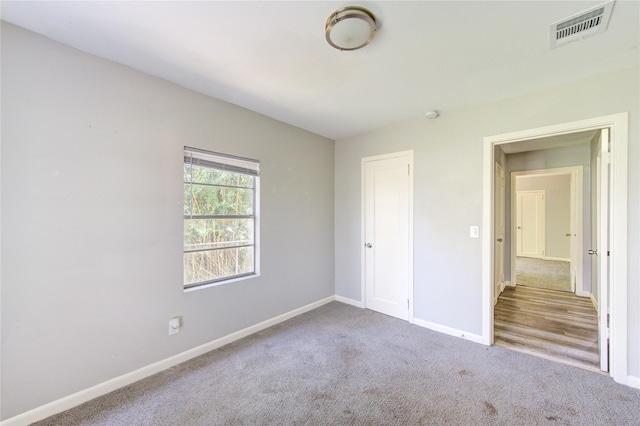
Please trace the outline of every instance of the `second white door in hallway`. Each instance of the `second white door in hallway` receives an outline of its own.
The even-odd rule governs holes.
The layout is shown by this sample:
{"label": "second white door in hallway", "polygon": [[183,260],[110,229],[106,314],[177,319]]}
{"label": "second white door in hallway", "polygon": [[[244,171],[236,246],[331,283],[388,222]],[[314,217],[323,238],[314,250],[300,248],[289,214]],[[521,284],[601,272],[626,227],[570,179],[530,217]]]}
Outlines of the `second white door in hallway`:
{"label": "second white door in hallway", "polygon": [[545,191],[517,191],[516,219],[517,221],[516,229],[517,233],[516,237],[517,241],[517,256],[539,258],[544,258],[545,254]]}

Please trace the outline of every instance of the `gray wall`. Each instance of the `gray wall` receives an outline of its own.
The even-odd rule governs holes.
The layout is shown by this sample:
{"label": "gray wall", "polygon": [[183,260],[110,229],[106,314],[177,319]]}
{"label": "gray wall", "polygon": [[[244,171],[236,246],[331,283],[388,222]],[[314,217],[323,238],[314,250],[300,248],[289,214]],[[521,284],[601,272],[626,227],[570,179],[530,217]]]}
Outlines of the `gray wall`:
{"label": "gray wall", "polygon": [[571,231],[571,175],[555,175],[553,176],[538,176],[526,177],[524,176],[517,178],[516,190],[520,191],[541,190],[545,190],[545,256],[566,260],[570,260],[570,238],[565,235]]}
{"label": "gray wall", "polygon": [[[421,120],[372,132],[336,142],[336,216],[335,226],[336,248],[336,294],[357,300],[361,298],[360,249],[360,158],[409,149],[414,149],[415,188],[414,223],[415,234],[414,283],[414,310],[416,318],[469,333],[482,334],[482,239],[469,239],[469,226],[482,224],[483,137],[629,111],[629,187],[628,210],[629,217],[628,310],[629,329],[628,342],[629,374],[638,376],[640,372],[640,275],[638,270],[640,221],[639,206],[640,197],[639,100],[639,69],[635,67],[567,84],[557,88],[463,110],[446,111],[436,120]],[[589,150],[586,146],[584,164],[589,164]]]}
{"label": "gray wall", "polygon": [[[640,200],[639,71],[637,67],[575,82],[550,90],[458,111],[444,111],[439,120],[421,120],[365,134],[335,143],[323,138],[75,50],[2,23],[2,159],[1,274],[2,332],[1,365],[2,418],[7,418],[171,356],[335,293],[351,299],[360,299],[360,158],[408,149],[415,150],[415,318],[477,334],[481,333],[482,264],[480,239],[469,239],[469,226],[482,224],[483,136],[629,111],[629,264],[628,268],[629,374],[640,377],[640,268]],[[262,166],[262,277],[186,294],[181,290],[182,223],[181,152],[184,144],[259,159]],[[167,322],[173,315],[183,315],[184,327],[178,335],[167,337]]]}
{"label": "gray wall", "polygon": [[[5,419],[324,298],[334,295],[334,142],[237,107],[195,93],[168,82],[95,57],[2,22],[2,160],[1,164],[2,200],[2,349],[1,413]],[[261,160],[261,277],[187,293],[182,291],[182,147],[186,145]],[[178,335],[168,336],[168,320],[180,314],[185,324]]]}

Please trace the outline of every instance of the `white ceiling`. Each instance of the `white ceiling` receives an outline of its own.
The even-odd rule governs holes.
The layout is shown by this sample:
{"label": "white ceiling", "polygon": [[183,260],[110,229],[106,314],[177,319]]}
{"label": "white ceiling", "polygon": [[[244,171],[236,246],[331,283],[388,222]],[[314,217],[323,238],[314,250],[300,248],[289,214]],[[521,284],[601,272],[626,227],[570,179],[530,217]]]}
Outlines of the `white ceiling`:
{"label": "white ceiling", "polygon": [[[386,126],[423,118],[425,109],[438,109],[442,113],[548,88],[593,75],[639,64],[640,1],[617,0],[607,32],[553,50],[549,48],[549,24],[602,3],[598,1],[350,1],[262,1],[64,2],[54,1],[36,2],[1,1],[2,19],[78,48],[327,137],[338,140]],[[372,44],[358,51],[340,52],[330,47],[324,39],[324,23],[332,11],[347,5],[361,5],[372,11],[378,20],[378,32]]]}

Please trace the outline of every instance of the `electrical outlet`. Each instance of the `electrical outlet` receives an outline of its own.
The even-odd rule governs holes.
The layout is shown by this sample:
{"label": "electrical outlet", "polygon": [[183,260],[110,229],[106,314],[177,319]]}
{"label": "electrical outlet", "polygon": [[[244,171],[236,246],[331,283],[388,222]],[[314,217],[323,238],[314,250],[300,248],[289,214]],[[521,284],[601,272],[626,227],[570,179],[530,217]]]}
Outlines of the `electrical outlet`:
{"label": "electrical outlet", "polygon": [[179,333],[181,325],[181,318],[182,317],[178,316],[173,318],[169,321],[169,330],[168,334],[171,335]]}
{"label": "electrical outlet", "polygon": [[477,226],[470,226],[470,238],[479,238],[479,227]]}

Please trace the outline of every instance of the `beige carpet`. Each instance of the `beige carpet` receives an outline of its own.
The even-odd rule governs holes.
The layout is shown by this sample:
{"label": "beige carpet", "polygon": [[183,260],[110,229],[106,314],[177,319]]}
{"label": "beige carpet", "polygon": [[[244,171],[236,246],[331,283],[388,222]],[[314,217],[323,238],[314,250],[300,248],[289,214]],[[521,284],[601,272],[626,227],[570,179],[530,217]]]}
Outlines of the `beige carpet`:
{"label": "beige carpet", "polygon": [[571,292],[570,271],[570,262],[548,260],[524,257],[516,257],[516,284],[531,287]]}

